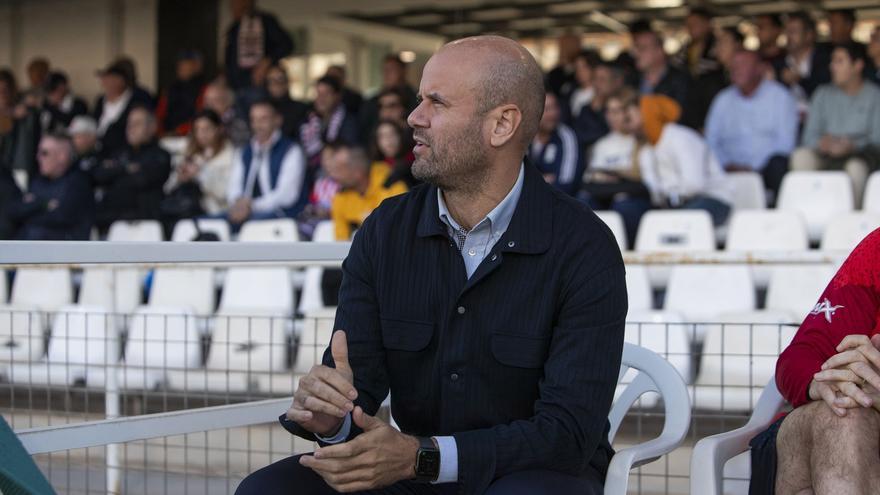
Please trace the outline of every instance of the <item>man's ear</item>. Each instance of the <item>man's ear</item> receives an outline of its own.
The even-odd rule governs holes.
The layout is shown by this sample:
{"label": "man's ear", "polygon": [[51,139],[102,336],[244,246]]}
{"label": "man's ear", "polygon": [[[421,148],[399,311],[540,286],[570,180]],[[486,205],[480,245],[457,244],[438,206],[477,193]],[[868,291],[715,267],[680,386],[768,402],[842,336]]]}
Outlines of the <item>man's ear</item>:
{"label": "man's ear", "polygon": [[493,147],[501,147],[512,140],[520,126],[522,121],[522,113],[516,105],[510,104],[497,107],[490,112],[489,116],[491,124],[490,143]]}

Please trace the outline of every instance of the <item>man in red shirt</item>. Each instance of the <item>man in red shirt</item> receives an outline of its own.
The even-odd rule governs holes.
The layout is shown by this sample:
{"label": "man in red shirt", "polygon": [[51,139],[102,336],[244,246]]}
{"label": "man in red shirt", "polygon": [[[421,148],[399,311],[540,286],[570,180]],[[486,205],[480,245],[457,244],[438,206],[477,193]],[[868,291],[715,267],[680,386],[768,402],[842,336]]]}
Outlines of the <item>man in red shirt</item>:
{"label": "man in red shirt", "polygon": [[774,485],[776,494],[857,494],[880,493],[880,412],[880,350],[880,233],[878,229],[865,238],[844,263],[801,326],[790,346],[780,355],[777,365],[776,380],[779,391],[796,408],[752,441],[753,473],[751,493],[772,493]]}

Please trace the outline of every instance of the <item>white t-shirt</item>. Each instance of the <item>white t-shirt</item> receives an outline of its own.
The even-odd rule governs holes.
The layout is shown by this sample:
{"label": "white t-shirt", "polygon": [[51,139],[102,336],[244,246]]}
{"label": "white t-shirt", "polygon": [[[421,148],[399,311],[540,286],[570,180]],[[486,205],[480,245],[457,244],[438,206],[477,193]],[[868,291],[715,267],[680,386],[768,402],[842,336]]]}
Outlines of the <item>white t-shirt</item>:
{"label": "white t-shirt", "polygon": [[588,171],[603,171],[621,173],[626,173],[632,170],[635,150],[636,146],[636,140],[633,136],[612,131],[612,132],[598,140],[593,147],[592,154]]}

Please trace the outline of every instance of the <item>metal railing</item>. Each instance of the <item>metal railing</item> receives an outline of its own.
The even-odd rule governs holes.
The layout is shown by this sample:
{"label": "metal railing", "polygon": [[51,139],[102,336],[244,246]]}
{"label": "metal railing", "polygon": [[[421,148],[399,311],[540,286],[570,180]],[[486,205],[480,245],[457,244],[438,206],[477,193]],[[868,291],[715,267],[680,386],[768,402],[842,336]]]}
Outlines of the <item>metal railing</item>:
{"label": "metal railing", "polygon": [[[0,409],[59,493],[231,493],[246,474],[283,457],[313,449],[313,444],[286,434],[273,420],[287,408],[298,377],[321,358],[332,331],[332,310],[300,315],[222,314],[111,312],[29,309],[24,340],[42,343],[44,351],[24,358],[0,359]],[[629,322],[626,340],[652,349],[673,363],[689,384],[693,409],[691,431],[685,445],[663,459],[634,471],[631,486],[636,493],[686,493],[691,446],[701,437],[743,425],[779,354],[796,328],[793,322],[703,323],[697,322]],[[0,243],[0,264],[11,270],[34,267],[79,270],[99,265],[114,270],[137,270],[209,268],[219,273],[241,267],[283,267],[292,272],[308,266],[338,266],[349,247],[344,243]],[[836,264],[846,253],[809,252],[780,254],[715,252],[678,255],[625,253],[629,265],[722,264]],[[627,417],[615,443],[620,447],[655,437],[663,423],[657,399],[645,395]],[[75,333],[76,321],[84,319],[86,329],[96,328],[90,317],[103,321],[104,333]],[[0,308],[0,325],[18,311],[13,308]],[[214,287],[216,301],[223,300],[222,283]],[[268,359],[235,358],[259,355]]]}

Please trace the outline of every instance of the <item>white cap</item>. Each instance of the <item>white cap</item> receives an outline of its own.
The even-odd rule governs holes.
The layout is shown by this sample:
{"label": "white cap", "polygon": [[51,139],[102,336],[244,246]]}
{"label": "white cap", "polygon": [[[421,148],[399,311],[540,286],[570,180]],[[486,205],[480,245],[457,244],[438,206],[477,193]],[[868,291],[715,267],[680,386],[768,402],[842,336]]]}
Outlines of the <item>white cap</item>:
{"label": "white cap", "polygon": [[68,128],[68,134],[72,135],[79,134],[97,134],[97,125],[94,119],[86,115],[79,115],[74,118]]}

